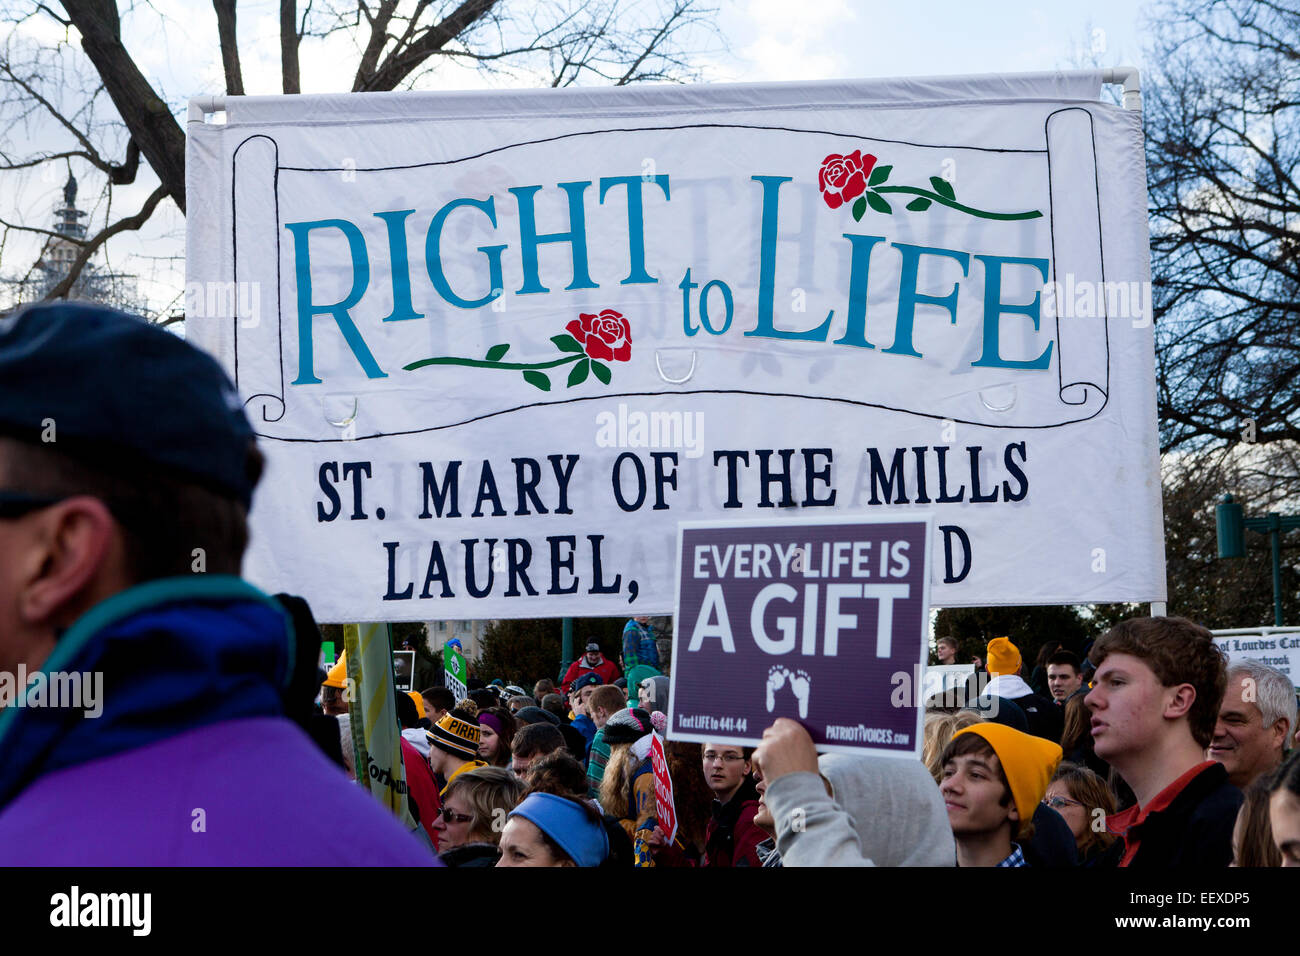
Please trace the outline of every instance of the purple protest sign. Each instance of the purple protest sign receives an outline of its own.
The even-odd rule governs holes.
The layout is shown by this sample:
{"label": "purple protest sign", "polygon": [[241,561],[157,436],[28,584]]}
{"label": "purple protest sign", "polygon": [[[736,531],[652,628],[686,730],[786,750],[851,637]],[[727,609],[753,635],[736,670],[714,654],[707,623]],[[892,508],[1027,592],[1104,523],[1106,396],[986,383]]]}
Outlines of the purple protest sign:
{"label": "purple protest sign", "polygon": [[794,718],[809,730],[819,750],[919,757],[923,714],[913,683],[924,667],[928,623],[932,515],[918,513],[905,519],[867,518],[779,522],[692,522],[679,525],[678,582],[670,697],[669,738],[691,741],[757,745],[764,729],[780,717]]}

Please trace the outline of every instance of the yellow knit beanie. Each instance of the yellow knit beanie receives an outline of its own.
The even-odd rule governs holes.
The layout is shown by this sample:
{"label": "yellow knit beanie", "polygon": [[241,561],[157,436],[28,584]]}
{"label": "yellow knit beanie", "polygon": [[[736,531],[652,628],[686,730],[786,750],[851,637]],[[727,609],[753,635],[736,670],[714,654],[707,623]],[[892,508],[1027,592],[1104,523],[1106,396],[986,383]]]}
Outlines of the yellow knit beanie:
{"label": "yellow knit beanie", "polygon": [[1018,648],[1006,637],[998,637],[989,642],[987,646],[986,665],[989,674],[994,676],[1015,674],[1021,664],[1021,656]]}
{"label": "yellow knit beanie", "polygon": [[415,691],[408,691],[407,694],[412,699],[415,704],[419,718],[423,719],[427,717],[424,701],[422,695]]}
{"label": "yellow knit beanie", "polygon": [[997,755],[1008,784],[1021,821],[1028,822],[1044,796],[1051,778],[1063,756],[1062,748],[1056,743],[1000,724],[984,722],[963,729],[954,734],[954,739],[962,734],[973,733],[982,737],[993,749]]}

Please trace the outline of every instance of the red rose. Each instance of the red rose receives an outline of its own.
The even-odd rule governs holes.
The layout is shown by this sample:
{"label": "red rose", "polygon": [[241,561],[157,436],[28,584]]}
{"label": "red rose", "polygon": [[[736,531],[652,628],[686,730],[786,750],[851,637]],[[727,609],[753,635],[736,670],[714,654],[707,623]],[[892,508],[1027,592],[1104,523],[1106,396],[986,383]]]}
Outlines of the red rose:
{"label": "red rose", "polygon": [[876,156],[868,154],[863,156],[860,150],[846,156],[835,154],[828,155],[824,160],[819,173],[819,185],[828,206],[833,209],[856,198],[865,192],[867,185],[867,178],[876,162]]}
{"label": "red rose", "polygon": [[565,328],[583,348],[589,359],[609,361],[629,361],[631,336],[628,320],[619,312],[607,308],[597,315],[581,313],[579,319],[571,320]]}

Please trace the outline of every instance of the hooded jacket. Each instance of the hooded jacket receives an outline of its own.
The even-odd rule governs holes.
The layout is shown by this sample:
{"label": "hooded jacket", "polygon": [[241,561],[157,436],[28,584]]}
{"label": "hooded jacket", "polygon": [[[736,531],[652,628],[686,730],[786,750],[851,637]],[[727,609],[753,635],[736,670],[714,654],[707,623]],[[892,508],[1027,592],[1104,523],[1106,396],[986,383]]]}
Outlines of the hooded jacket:
{"label": "hooded jacket", "polygon": [[668,703],[669,699],[669,677],[657,675],[650,678],[653,688],[653,695],[644,708],[651,713],[657,711],[667,714],[669,709]]}
{"label": "hooded jacket", "polygon": [[81,709],[9,706],[0,712],[0,865],[431,865],[437,860],[381,805],[351,781],[282,713],[281,694],[293,671],[294,647],[285,614],[271,599],[235,576],[206,575],[150,581],[100,602],[62,634],[40,673],[103,673],[102,714],[89,718]]}
{"label": "hooded jacket", "polygon": [[1051,699],[1038,696],[1022,678],[1015,674],[1003,674],[992,677],[980,695],[995,696],[1011,700],[1024,711],[1029,733],[1056,742],[1060,741],[1064,727],[1063,709],[1055,704]]}
{"label": "hooded jacket", "polygon": [[426,756],[421,754],[403,735],[400,742],[405,776],[410,800],[414,803],[419,824],[428,835],[432,845],[436,850],[438,843],[438,831],[433,829],[433,824],[441,810],[441,801],[439,790]]}
{"label": "hooded jacket", "polygon": [[561,692],[567,698],[571,683],[579,677],[587,673],[594,673],[599,677],[602,685],[611,684],[621,676],[621,671],[616,663],[605,658],[602,654],[598,663],[594,666],[587,664],[585,652],[569,666],[561,682]]}
{"label": "hooded jacket", "polygon": [[700,866],[717,867],[762,867],[762,861],[755,848],[769,836],[753,822],[759,807],[758,796],[752,777],[746,777],[735,795],[725,804],[713,800],[711,819],[706,827],[705,850]]}
{"label": "hooded jacket", "polygon": [[903,758],[826,754],[819,758],[820,771],[831,783],[835,797],[828,796],[820,775],[805,772],[788,774],[769,783],[763,798],[778,826],[777,843],[783,867],[836,866],[956,866],[956,847],[942,798],[932,776],[920,761]]}

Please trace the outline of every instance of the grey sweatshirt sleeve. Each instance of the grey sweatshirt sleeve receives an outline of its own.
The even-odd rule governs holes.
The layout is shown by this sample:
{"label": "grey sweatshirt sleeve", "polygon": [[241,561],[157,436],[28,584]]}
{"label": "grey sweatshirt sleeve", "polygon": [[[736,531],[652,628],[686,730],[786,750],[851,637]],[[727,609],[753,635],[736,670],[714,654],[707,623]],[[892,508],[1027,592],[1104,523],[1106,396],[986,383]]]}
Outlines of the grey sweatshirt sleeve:
{"label": "grey sweatshirt sleeve", "polygon": [[783,866],[796,867],[829,866],[875,866],[874,862],[864,857],[854,825],[848,814],[828,795],[820,775],[809,772],[797,772],[780,777],[768,786],[764,799],[776,823],[778,848]]}

